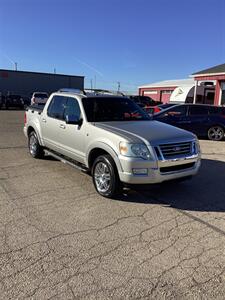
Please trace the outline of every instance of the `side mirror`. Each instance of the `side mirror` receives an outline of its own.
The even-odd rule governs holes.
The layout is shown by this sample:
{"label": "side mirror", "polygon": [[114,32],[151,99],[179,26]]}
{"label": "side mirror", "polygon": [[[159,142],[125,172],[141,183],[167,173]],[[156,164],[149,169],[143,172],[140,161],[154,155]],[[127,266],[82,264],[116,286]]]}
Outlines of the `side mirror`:
{"label": "side mirror", "polygon": [[66,124],[76,125],[80,125],[78,126],[82,125],[82,121],[84,121],[77,116],[73,115],[66,115],[65,120]]}

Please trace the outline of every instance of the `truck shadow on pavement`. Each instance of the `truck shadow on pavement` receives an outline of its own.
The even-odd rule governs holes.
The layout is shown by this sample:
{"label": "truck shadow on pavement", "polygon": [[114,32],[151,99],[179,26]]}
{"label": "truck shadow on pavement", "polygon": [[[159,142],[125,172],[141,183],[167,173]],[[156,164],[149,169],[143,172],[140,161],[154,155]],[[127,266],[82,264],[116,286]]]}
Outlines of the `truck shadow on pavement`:
{"label": "truck shadow on pavement", "polygon": [[179,183],[170,183],[153,186],[142,186],[135,189],[136,193],[128,193],[128,195],[121,199],[121,201],[151,204],[157,204],[169,206],[177,209],[194,211],[217,212],[225,212],[225,162],[217,160],[202,159],[202,164],[199,173],[190,180]]}

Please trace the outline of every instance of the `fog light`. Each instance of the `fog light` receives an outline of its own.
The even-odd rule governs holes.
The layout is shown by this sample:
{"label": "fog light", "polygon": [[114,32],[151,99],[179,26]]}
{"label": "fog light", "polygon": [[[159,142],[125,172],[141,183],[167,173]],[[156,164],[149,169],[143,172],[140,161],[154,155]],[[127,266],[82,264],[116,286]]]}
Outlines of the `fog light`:
{"label": "fog light", "polygon": [[132,169],[134,175],[147,175],[148,173],[148,169],[138,168],[134,168],[136,169]]}

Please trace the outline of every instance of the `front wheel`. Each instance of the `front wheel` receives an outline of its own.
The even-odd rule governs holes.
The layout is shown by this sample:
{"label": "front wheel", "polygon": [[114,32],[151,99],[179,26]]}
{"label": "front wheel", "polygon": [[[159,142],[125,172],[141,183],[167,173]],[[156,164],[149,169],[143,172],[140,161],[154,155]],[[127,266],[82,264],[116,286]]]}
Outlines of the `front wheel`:
{"label": "front wheel", "polygon": [[33,130],[29,135],[28,142],[29,152],[33,158],[42,158],[44,156],[44,152],[43,148],[39,143],[37,136],[37,135]]}
{"label": "front wheel", "polygon": [[208,131],[208,136],[209,140],[220,141],[224,138],[224,129],[220,126],[212,126]]}
{"label": "front wheel", "polygon": [[115,163],[110,155],[102,155],[98,157],[95,159],[92,169],[92,176],[94,185],[97,192],[102,196],[109,198],[113,198],[117,196],[121,193],[122,187],[118,174],[117,169]]}

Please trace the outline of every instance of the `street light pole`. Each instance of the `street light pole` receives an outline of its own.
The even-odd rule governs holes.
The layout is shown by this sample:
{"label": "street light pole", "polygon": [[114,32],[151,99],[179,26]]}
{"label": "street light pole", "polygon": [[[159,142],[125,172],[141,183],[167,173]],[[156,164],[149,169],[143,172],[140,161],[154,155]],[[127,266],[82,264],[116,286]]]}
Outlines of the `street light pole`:
{"label": "street light pole", "polygon": [[118,86],[118,94],[120,91],[120,86],[121,86],[119,81],[117,82]]}

